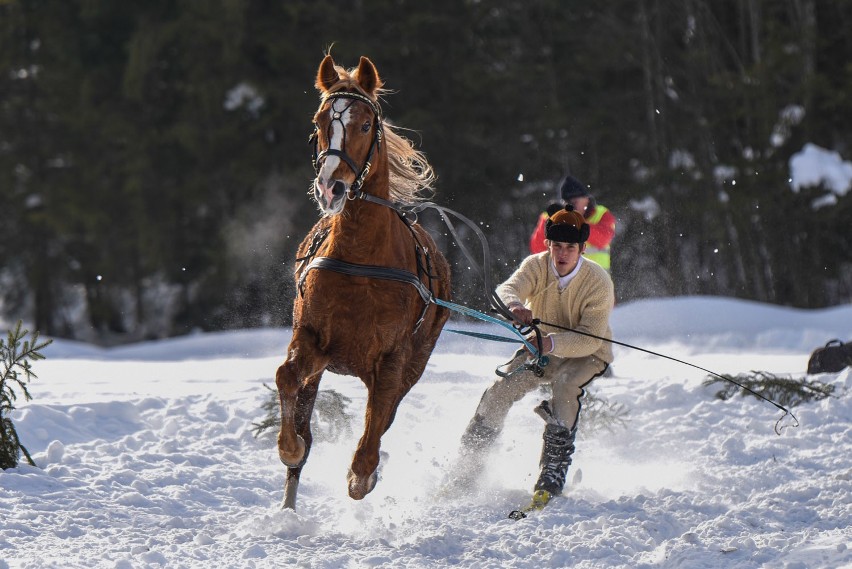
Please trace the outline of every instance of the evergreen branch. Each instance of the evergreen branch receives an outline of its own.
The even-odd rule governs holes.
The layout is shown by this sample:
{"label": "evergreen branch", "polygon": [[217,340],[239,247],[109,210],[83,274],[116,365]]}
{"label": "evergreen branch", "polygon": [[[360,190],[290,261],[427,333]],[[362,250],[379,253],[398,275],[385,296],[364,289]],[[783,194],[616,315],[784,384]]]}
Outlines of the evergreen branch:
{"label": "evergreen branch", "polygon": [[[347,397],[334,390],[321,390],[317,394],[312,415],[311,426],[315,441],[336,441],[342,436],[351,432],[351,418],[347,410],[351,400]],[[260,422],[253,422],[251,430],[256,438],[260,436],[269,430],[280,426],[278,390],[264,383],[263,386],[270,392],[268,397],[261,406],[266,415]]]}
{"label": "evergreen branch", "polygon": [[[724,375],[722,377],[734,380],[761,395],[775,399],[782,405],[796,406],[811,401],[818,401],[834,395],[835,385],[825,383],[818,380],[795,379],[791,376],[779,376],[763,371],[752,371],[751,374],[740,374],[736,376]],[[715,396],[726,401],[738,392],[743,396],[749,395],[747,391],[738,390],[736,385],[728,383]],[[710,376],[703,383],[704,387],[723,382],[721,379]]]}
{"label": "evergreen branch", "polygon": [[31,362],[46,359],[41,350],[51,344],[52,340],[40,342],[38,332],[34,332],[30,340],[24,339],[30,332],[23,328],[20,319],[14,329],[9,331],[6,340],[0,339],[0,360],[3,368],[0,377],[0,468],[6,469],[17,466],[19,456],[22,452],[30,466],[36,465],[27,449],[22,445],[10,416],[18,396],[17,391],[22,392],[26,400],[31,400],[31,396],[27,388],[27,383],[38,376],[32,370]]}

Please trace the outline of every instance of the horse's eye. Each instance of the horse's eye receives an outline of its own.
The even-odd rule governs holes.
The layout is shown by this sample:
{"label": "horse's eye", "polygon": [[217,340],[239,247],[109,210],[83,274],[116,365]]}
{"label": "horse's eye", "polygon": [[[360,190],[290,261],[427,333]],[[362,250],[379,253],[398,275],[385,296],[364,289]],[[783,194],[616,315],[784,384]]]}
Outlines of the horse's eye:
{"label": "horse's eye", "polygon": [[362,126],[362,132],[366,133],[369,132],[370,128],[371,128],[371,124],[369,121],[365,121],[365,122]]}

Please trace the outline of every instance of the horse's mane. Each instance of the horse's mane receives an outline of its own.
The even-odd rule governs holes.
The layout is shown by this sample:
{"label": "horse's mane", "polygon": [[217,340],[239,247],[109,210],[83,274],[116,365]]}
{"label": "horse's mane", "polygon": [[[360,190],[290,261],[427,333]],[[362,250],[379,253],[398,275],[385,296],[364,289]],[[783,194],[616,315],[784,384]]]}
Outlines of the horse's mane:
{"label": "horse's mane", "polygon": [[435,174],[424,153],[416,149],[411,141],[397,132],[398,128],[383,120],[385,139],[387,146],[390,171],[390,194],[391,200],[400,203],[409,203],[423,201],[431,197],[434,191]]}
{"label": "horse's mane", "polygon": [[[397,203],[413,203],[425,201],[434,194],[433,186],[436,176],[424,153],[415,148],[413,142],[398,131],[405,130],[392,124],[382,117],[382,122],[389,165],[389,181],[390,199]],[[339,66],[335,66],[341,80],[330,88],[328,92],[355,91],[375,102],[378,107],[379,100],[388,90],[379,87],[374,94],[366,93],[352,76],[353,71],[348,71]]]}

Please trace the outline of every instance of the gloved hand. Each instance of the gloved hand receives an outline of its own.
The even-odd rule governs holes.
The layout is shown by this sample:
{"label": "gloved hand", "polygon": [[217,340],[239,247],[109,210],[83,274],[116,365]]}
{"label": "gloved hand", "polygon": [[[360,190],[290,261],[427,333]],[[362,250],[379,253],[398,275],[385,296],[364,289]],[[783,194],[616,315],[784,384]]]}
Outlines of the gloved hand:
{"label": "gloved hand", "polygon": [[533,319],[533,315],[531,310],[522,305],[518,304],[515,304],[510,307],[510,310],[517,319],[524,325],[528,325],[532,324]]}
{"label": "gloved hand", "polygon": [[[553,350],[554,346],[553,340],[550,334],[542,337],[541,355],[548,354]],[[536,337],[534,334],[526,338],[529,343],[535,347],[539,347],[537,345]],[[524,348],[527,352],[531,354],[530,350],[525,343]]]}

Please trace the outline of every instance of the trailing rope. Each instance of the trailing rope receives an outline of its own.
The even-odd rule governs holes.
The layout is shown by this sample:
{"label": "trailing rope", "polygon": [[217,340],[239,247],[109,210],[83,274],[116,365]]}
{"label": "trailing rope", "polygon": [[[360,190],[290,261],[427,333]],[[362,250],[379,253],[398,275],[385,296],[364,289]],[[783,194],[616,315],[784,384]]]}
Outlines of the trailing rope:
{"label": "trailing rope", "polygon": [[535,319],[535,323],[548,326],[566,331],[593,338],[667,359],[698,369],[730,383],[773,405],[784,413],[775,424],[775,429],[776,434],[780,435],[782,430],[790,425],[780,426],[785,417],[789,415],[794,422],[791,426],[798,427],[799,422],[795,415],[785,407],[773,400],[730,378],[713,371],[689,362],[650,350],[626,343],[614,340],[586,332]]}

